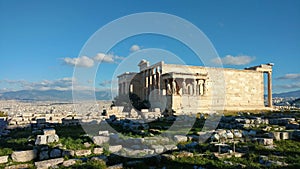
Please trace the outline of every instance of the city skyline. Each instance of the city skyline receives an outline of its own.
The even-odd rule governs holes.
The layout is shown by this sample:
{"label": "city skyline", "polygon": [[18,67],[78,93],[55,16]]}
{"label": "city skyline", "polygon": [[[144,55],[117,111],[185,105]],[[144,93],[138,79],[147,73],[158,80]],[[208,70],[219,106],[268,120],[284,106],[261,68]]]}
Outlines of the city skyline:
{"label": "city skyline", "polygon": [[[73,71],[75,65],[84,68],[94,67],[101,59],[102,63],[95,80],[95,89],[100,90],[108,89],[113,81],[112,77],[119,64],[125,60],[133,53],[152,48],[156,48],[172,52],[183,60],[189,65],[202,65],[199,61],[195,60],[196,56],[189,48],[178,42],[166,37],[155,35],[143,35],[131,37],[117,44],[107,53],[100,52],[79,56],[80,52],[90,37],[99,29],[105,25],[123,16],[143,12],[159,12],[166,13],[180,17],[190,22],[202,30],[214,46],[221,59],[212,60],[216,65],[221,60],[224,68],[234,68],[241,69],[248,67],[271,62],[275,64],[273,71],[273,79],[274,93],[291,91],[300,89],[300,75],[298,63],[299,59],[300,31],[300,3],[296,1],[285,2],[281,1],[260,1],[242,2],[238,1],[214,2],[193,1],[189,3],[177,1],[150,2],[142,1],[129,1],[121,3],[114,1],[91,1],[87,4],[83,1],[45,1],[41,2],[35,1],[0,1],[0,20],[2,26],[0,30],[0,49],[1,60],[0,65],[2,69],[0,73],[0,92],[28,89],[45,90],[51,89],[64,90],[71,90]],[[135,61],[134,69],[138,68]]]}

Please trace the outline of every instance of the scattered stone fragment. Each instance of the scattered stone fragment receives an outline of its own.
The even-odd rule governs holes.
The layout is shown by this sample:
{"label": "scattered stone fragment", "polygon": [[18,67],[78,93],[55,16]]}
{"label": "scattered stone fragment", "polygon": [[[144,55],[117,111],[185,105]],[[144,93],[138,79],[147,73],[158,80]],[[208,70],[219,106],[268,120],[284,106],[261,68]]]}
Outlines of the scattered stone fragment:
{"label": "scattered stone fragment", "polygon": [[23,169],[32,168],[32,164],[16,164],[18,165],[13,165],[5,167],[4,169]]}
{"label": "scattered stone fragment", "polygon": [[118,164],[111,166],[107,167],[107,169],[123,169],[123,164],[121,163],[122,164]]}
{"label": "scattered stone fragment", "polygon": [[75,150],[75,155],[78,156],[87,156],[91,154],[91,150]]}
{"label": "scattered stone fragment", "polygon": [[93,154],[97,154],[96,155],[104,153],[103,152],[103,148],[101,147],[95,147],[93,150]]}
{"label": "scattered stone fragment", "polygon": [[272,145],[273,145],[273,139],[271,138],[254,138],[253,140],[257,141],[259,144],[262,144],[267,146]]}
{"label": "scattered stone fragment", "polygon": [[56,133],[55,129],[51,129],[53,128],[49,129],[44,129],[43,131],[44,135],[48,136],[49,135],[55,135]]}
{"label": "scattered stone fragment", "polygon": [[91,144],[89,142],[85,142],[84,145],[85,148],[87,148],[91,147]]}
{"label": "scattered stone fragment", "polygon": [[71,159],[64,161],[62,165],[66,167],[69,167],[75,164],[77,160],[75,159]]}
{"label": "scattered stone fragment", "polygon": [[47,144],[47,136],[45,135],[37,135],[37,138],[35,142],[35,145],[42,145]]}
{"label": "scattered stone fragment", "polygon": [[0,164],[7,163],[8,161],[8,156],[0,156]]}
{"label": "scattered stone fragment", "polygon": [[54,134],[55,135],[47,135],[47,143],[49,143],[58,142],[59,140],[59,139],[58,135]]}
{"label": "scattered stone fragment", "polygon": [[193,153],[185,151],[182,151],[181,153],[180,151],[178,155],[176,155],[177,158],[188,157],[193,157]]}
{"label": "scattered stone fragment", "polygon": [[152,145],[150,146],[154,149],[155,153],[159,154],[163,152],[164,152],[164,147],[160,145]]}
{"label": "scattered stone fragment", "polygon": [[57,158],[53,159],[47,160],[36,162],[34,163],[37,169],[47,169],[52,166],[54,166],[60,164],[64,162],[64,159],[62,158]]}
{"label": "scattered stone fragment", "polygon": [[174,141],[178,143],[179,142],[186,142],[188,140],[186,136],[182,135],[175,135],[174,137]]}
{"label": "scattered stone fragment", "polygon": [[94,143],[94,144],[99,145],[99,146],[104,144],[104,143],[108,142],[110,137],[108,136],[94,136],[92,139]]}
{"label": "scattered stone fragment", "polygon": [[165,149],[168,150],[177,150],[179,148],[175,145],[171,144],[172,145],[164,145]]}
{"label": "scattered stone fragment", "polygon": [[122,145],[115,145],[113,146],[109,146],[109,151],[113,153],[120,151],[122,149]]}
{"label": "scattered stone fragment", "polygon": [[242,133],[238,130],[234,130],[233,133],[235,138],[242,138]]}
{"label": "scattered stone fragment", "polygon": [[226,133],[226,137],[229,139],[233,139],[234,135],[233,134],[230,130],[227,130]]}
{"label": "scattered stone fragment", "polygon": [[281,132],[280,135],[280,139],[285,140],[290,139],[289,136],[290,134],[287,132]]}
{"label": "scattered stone fragment", "polygon": [[35,150],[27,150],[25,151],[14,151],[11,156],[12,160],[15,162],[27,162],[32,160],[36,158],[37,156],[37,151]]}
{"label": "scattered stone fragment", "polygon": [[99,131],[99,135],[102,136],[109,136],[109,131],[105,130],[107,131]]}

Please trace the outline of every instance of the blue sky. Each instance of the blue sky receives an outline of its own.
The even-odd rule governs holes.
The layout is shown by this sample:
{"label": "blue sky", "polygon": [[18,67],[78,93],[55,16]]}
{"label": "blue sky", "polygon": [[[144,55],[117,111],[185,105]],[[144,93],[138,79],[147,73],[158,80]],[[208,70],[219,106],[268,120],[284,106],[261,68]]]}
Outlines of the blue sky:
{"label": "blue sky", "polygon": [[136,1],[108,1],[58,0],[32,1],[0,0],[0,81],[0,91],[5,91],[25,89],[67,89],[73,76],[74,64],[82,63],[81,67],[87,67],[97,59],[108,59],[103,62],[98,70],[95,82],[95,87],[100,88],[109,87],[112,75],[124,58],[141,49],[156,48],[169,51],[180,57],[187,64],[202,65],[193,57],[194,53],[187,47],[173,39],[155,35],[143,35],[131,37],[117,44],[105,55],[90,55],[77,61],[73,58],[80,57],[80,52],[90,37],[101,27],[118,18],[131,14],[143,12],[162,12],[178,16],[190,22],[202,30],[212,43],[223,62],[223,66],[242,69],[247,67],[271,62],[275,63],[273,75],[274,92],[280,92],[296,90],[300,89],[300,71],[299,67],[300,55],[300,1],[255,0],[251,1],[178,1],[174,0],[158,1],[146,1],[142,0]]}

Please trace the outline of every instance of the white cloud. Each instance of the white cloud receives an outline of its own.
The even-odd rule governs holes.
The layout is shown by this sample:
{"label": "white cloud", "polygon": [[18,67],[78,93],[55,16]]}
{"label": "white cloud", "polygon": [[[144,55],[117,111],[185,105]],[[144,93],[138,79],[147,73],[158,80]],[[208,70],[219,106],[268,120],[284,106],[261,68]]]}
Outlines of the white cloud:
{"label": "white cloud", "polygon": [[83,56],[76,58],[71,58],[67,57],[63,59],[66,64],[74,66],[85,67],[90,67],[94,66],[94,63],[97,62],[113,63],[117,63],[116,60],[122,60],[126,58],[124,57],[111,54],[98,53],[96,56],[92,57]]}
{"label": "white cloud", "polygon": [[131,52],[133,52],[137,51],[141,49],[140,46],[136,45],[132,45],[130,49]]}
{"label": "white cloud", "polygon": [[114,56],[111,54],[98,53],[94,58],[93,56],[93,60],[95,61],[99,61],[98,62],[100,61],[102,62],[113,63],[114,61]]}
{"label": "white cloud", "polygon": [[22,87],[26,88],[24,89],[42,90],[53,90],[51,89],[58,90],[70,90],[72,89],[72,85],[73,79],[75,82],[75,79],[71,78],[60,78],[62,79],[50,80],[45,80],[38,82],[34,82],[28,83]]}
{"label": "white cloud", "polygon": [[225,57],[221,58],[216,58],[212,60],[212,62],[219,65],[223,64],[224,65],[245,65],[250,63],[255,60],[255,57],[254,57],[243,55],[238,56],[226,55]]}
{"label": "white cloud", "polygon": [[114,58],[116,60],[124,60],[125,58],[126,57],[118,56],[115,55]]}
{"label": "white cloud", "polygon": [[82,57],[74,58],[68,58],[70,57],[64,58],[64,62],[69,65],[83,67],[92,67],[94,64],[94,60],[86,56],[80,56]]}
{"label": "white cloud", "polygon": [[282,80],[290,80],[288,79],[293,80],[300,80],[300,74],[284,74],[286,75],[277,78],[275,79]]}
{"label": "white cloud", "polygon": [[94,58],[93,56],[93,60],[96,62],[101,62],[112,63],[116,63],[116,60],[122,60],[126,58],[124,57],[111,54],[98,53]]}

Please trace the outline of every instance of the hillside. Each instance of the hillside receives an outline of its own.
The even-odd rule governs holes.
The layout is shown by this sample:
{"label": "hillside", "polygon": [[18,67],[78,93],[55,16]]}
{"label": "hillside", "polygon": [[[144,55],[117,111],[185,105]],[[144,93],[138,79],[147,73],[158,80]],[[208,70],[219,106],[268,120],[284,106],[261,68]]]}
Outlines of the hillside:
{"label": "hillside", "polygon": [[[73,100],[72,95],[72,91],[70,90],[66,91],[54,90],[47,90],[43,91],[39,90],[22,90],[18,91],[14,91],[6,92],[0,94],[0,99],[5,100],[23,100],[42,101],[69,101]],[[98,91],[95,93],[97,101],[98,100],[111,100],[111,96],[110,92],[104,91]],[[82,98],[90,98],[91,94],[91,92],[82,92],[80,93]]]}
{"label": "hillside", "polygon": [[273,94],[273,97],[280,97],[284,98],[291,97],[300,98],[300,90],[295,91],[281,93]]}

